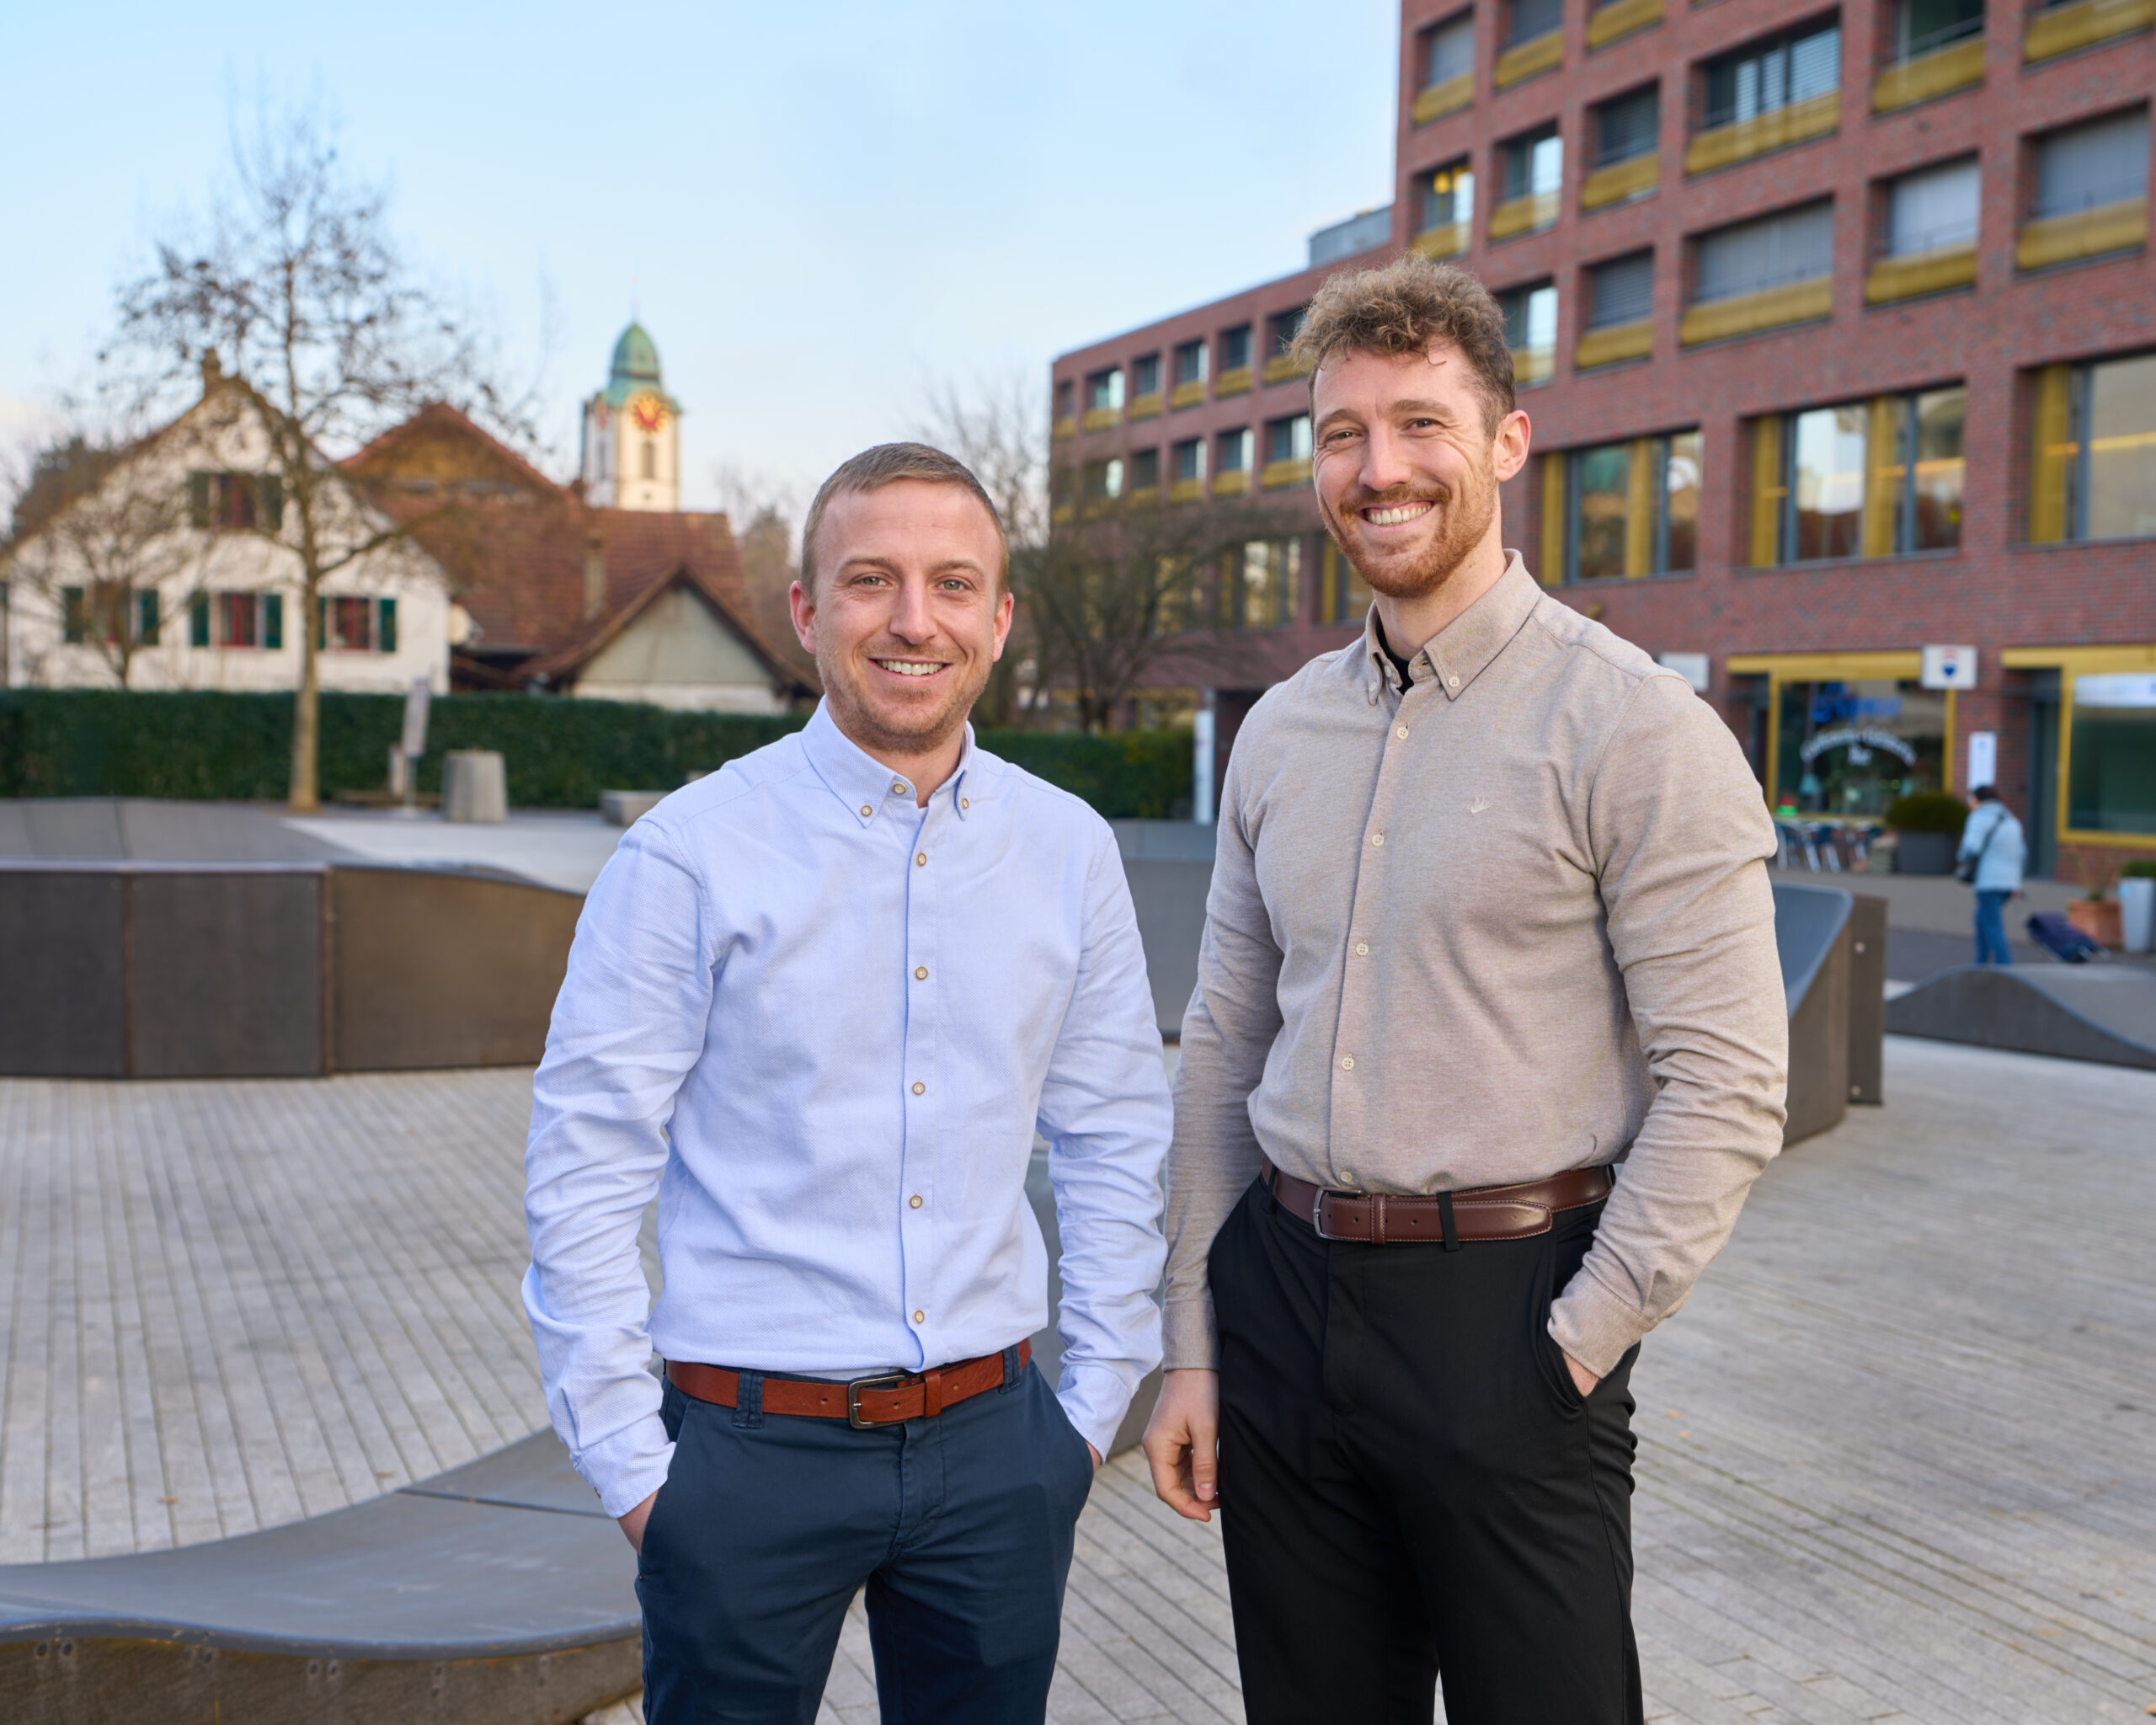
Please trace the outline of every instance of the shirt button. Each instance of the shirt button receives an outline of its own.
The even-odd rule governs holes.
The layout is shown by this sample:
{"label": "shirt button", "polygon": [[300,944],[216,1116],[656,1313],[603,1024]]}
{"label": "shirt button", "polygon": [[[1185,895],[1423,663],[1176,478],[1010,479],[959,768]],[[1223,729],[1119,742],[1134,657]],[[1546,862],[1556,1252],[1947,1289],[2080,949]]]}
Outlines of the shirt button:
{"label": "shirt button", "polygon": [[1460,679],[1457,675],[1453,675],[1447,677],[1448,686],[1456,689],[1460,686]]}
{"label": "shirt button", "polygon": [[926,980],[929,975],[927,968],[924,966],[915,968],[915,980]]}
{"label": "shirt button", "polygon": [[916,854],[915,861],[917,866],[925,866],[927,860],[925,852]]}
{"label": "shirt button", "polygon": [[912,1322],[917,1326],[925,1323],[925,1313],[921,1311],[915,1311],[912,1315]]}
{"label": "shirt button", "polygon": [[1396,728],[1396,734],[1397,738],[1404,740],[1409,736],[1409,728],[1403,724]]}
{"label": "shirt button", "polygon": [[909,1200],[910,1208],[915,1210],[921,1208],[923,1202],[923,1199],[920,1195],[916,1194],[910,1197]]}
{"label": "shirt button", "polygon": [[926,1087],[924,1082],[917,1081],[912,1085],[913,1093],[917,1096],[925,1094]]}
{"label": "shirt button", "polygon": [[1355,1178],[1351,1170],[1342,1168],[1338,1172],[1338,1178],[1344,1186],[1353,1186]]}
{"label": "shirt button", "polygon": [[869,805],[863,805],[861,809],[861,814],[864,817],[873,817],[873,807]]}
{"label": "shirt button", "polygon": [[1367,956],[1369,950],[1367,942],[1358,943],[1355,948],[1358,956]]}
{"label": "shirt button", "polygon": [[1370,842],[1373,846],[1382,846],[1384,841],[1384,836],[1382,832],[1371,835]]}
{"label": "shirt button", "polygon": [[969,809],[969,800],[963,796],[959,800],[959,805],[962,809]]}
{"label": "shirt button", "polygon": [[894,781],[890,788],[893,795],[905,795],[907,787],[901,782]]}
{"label": "shirt button", "polygon": [[1353,1071],[1355,1063],[1353,1055],[1342,1058],[1340,1064],[1342,1070]]}

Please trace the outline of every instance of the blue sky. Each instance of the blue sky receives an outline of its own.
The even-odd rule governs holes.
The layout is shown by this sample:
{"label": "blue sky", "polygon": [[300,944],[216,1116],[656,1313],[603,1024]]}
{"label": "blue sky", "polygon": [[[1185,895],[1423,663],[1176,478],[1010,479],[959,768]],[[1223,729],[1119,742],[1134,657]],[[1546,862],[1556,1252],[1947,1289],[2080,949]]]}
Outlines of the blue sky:
{"label": "blue sky", "polygon": [[489,307],[524,373],[537,365],[542,280],[553,285],[557,339],[543,374],[553,469],[565,476],[575,452],[576,402],[597,386],[633,297],[659,347],[669,389],[682,401],[686,501],[711,506],[722,465],[806,490],[848,452],[915,427],[923,396],[936,384],[1042,372],[1053,353],[1299,267],[1308,231],[1390,196],[1397,8],[1380,1],[1047,6],[949,3],[751,7],[366,6],[362,31],[339,28],[353,8],[0,6],[8,244],[0,252],[0,441],[18,445],[56,392],[83,382],[120,280],[178,209],[200,209],[227,167],[231,122],[252,119],[259,91],[279,104],[319,94],[356,169],[392,186],[392,218],[414,259]]}

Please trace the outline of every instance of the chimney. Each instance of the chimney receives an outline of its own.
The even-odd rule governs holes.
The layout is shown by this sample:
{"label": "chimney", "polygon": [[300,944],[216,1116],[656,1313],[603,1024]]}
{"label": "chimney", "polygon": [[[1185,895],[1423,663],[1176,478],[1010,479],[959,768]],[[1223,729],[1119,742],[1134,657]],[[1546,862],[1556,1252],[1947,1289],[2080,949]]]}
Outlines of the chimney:
{"label": "chimney", "polygon": [[597,533],[587,537],[584,569],[583,616],[587,620],[597,615],[605,607],[606,574],[603,539]]}
{"label": "chimney", "polygon": [[214,349],[205,350],[200,360],[200,371],[204,399],[206,399],[215,393],[223,381],[221,363]]}

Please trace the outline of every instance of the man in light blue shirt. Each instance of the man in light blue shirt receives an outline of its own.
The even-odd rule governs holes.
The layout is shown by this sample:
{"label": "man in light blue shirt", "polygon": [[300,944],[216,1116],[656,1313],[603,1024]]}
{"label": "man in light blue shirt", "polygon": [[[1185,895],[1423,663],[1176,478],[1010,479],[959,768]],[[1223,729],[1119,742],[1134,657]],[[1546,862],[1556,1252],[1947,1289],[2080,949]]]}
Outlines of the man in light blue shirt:
{"label": "man in light blue shirt", "polygon": [[[978,748],[966,720],[1010,628],[1006,543],[991,503],[964,466],[921,445],[892,445],[853,457],[826,482],[808,515],[793,621],[819,663],[826,697],[805,729],[672,795],[630,830],[586,903],[537,1077],[526,1162],[531,1264],[523,1288],[555,1430],[639,1553],[648,1719],[814,1720],[848,1602],[864,1585],[885,1721],[1038,1721],[1044,1716],[1076,1514],[1138,1383],[1160,1361],[1158,1172],[1171,1130],[1158,1031],[1132,906],[1113,833],[1086,805]],[[1030,1364],[1026,1338],[1047,1322],[1047,1255],[1024,1187],[1035,1130],[1046,1135],[1062,1246],[1061,1381],[1053,1394]],[[655,1194],[664,1291],[650,1307],[636,1235]]]}
{"label": "man in light blue shirt", "polygon": [[1966,821],[1956,857],[1975,894],[1976,964],[2012,963],[2004,923],[2004,905],[2020,889],[2025,862],[2025,842],[2021,825],[2002,802],[1994,786],[1986,785],[1972,792],[1977,805]]}

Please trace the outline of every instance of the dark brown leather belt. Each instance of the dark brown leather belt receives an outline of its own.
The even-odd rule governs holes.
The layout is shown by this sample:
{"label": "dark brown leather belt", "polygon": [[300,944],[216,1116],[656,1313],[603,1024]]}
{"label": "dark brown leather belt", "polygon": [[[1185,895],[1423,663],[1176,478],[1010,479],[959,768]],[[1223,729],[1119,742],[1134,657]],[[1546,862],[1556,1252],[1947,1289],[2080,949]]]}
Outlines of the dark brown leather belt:
{"label": "dark brown leather belt", "polygon": [[1550,1231],[1556,1211],[1592,1204],[1609,1197],[1614,1183],[1606,1166],[1575,1170],[1534,1182],[1422,1196],[1356,1194],[1321,1188],[1283,1172],[1265,1161],[1261,1177],[1280,1204],[1326,1240],[1385,1245],[1414,1242],[1440,1242],[1449,1250],[1464,1242],[1525,1239]]}
{"label": "dark brown leather belt", "polygon": [[[950,1406],[1005,1383],[1004,1353],[999,1352],[917,1374],[895,1374],[841,1382],[764,1376],[760,1406],[764,1413],[843,1418],[857,1429],[871,1429],[937,1415]],[[710,1365],[669,1361],[665,1367],[666,1379],[694,1399],[729,1408],[738,1406],[740,1373]],[[1021,1370],[1030,1362],[1030,1341],[1017,1344]]]}

